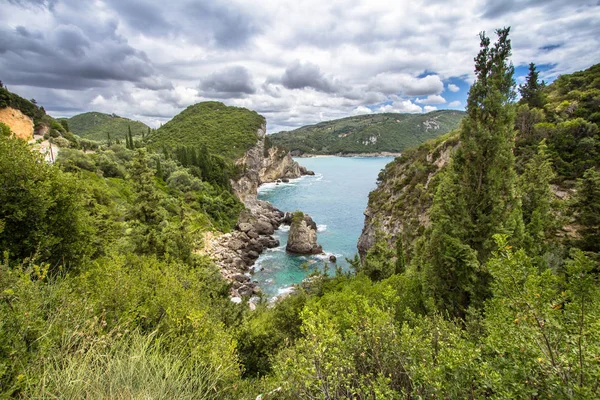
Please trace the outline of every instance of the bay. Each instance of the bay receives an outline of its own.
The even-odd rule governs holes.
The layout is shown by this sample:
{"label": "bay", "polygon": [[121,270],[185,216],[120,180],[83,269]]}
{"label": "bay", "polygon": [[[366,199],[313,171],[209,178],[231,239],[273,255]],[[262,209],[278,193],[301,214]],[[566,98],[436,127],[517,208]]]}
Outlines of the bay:
{"label": "bay", "polygon": [[393,160],[393,157],[332,157],[296,158],[300,164],[315,172],[315,176],[306,176],[280,184],[271,183],[260,186],[258,195],[259,199],[268,201],[281,210],[291,212],[299,210],[309,214],[318,226],[318,243],[323,246],[324,255],[302,256],[286,253],[285,249],[289,227],[283,225],[274,234],[280,241],[279,247],[265,251],[256,262],[254,278],[267,296],[272,297],[290,291],[291,285],[300,283],[314,267],[322,268],[327,264],[333,273],[334,265],[329,263],[329,255],[336,255],[338,265],[347,270],[349,266],[344,258],[352,258],[357,252],[356,245],[364,223],[364,211],[367,205],[369,192],[375,188],[378,174],[385,165]]}

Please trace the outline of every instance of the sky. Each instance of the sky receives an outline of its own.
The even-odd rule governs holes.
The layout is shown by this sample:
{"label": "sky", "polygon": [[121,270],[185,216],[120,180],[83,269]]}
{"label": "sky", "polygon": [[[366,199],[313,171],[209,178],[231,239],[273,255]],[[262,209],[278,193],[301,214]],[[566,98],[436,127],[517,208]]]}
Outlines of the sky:
{"label": "sky", "polygon": [[426,1],[324,0],[168,0],[0,0],[0,80],[13,92],[27,98],[35,98],[52,117],[70,116],[89,111],[113,113],[158,127],[193,103],[215,99],[229,105],[250,108],[265,116],[269,133],[352,115],[382,112],[426,112],[438,109],[464,109],[469,86],[473,79],[473,60],[479,49],[479,33],[483,31],[495,41],[495,29],[510,26],[516,82],[522,83],[530,62],[537,63],[542,78],[549,82],[561,74],[576,72],[600,62],[600,0],[432,0]]}

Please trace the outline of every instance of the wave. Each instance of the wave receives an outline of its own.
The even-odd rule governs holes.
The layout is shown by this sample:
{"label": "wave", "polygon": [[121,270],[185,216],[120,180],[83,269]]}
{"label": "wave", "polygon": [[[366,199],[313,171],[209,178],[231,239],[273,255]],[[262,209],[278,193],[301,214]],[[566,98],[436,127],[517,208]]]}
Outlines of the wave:
{"label": "wave", "polygon": [[322,232],[326,231],[327,227],[327,225],[325,224],[321,224],[317,225],[317,232]]}
{"label": "wave", "polygon": [[278,289],[278,296],[286,295],[292,293],[294,290],[294,286],[289,286],[282,288]]}
{"label": "wave", "polygon": [[280,225],[280,227],[278,229],[283,232],[288,232],[290,230],[290,226],[288,225]]}

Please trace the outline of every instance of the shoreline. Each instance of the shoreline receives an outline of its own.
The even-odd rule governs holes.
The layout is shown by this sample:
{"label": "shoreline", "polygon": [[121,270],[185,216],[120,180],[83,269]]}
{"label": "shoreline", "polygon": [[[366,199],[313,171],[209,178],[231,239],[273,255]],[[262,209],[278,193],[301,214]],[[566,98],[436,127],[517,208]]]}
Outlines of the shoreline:
{"label": "shoreline", "polygon": [[358,158],[363,157],[397,157],[401,156],[401,152],[373,152],[371,153],[347,153],[325,154],[321,154],[303,153],[302,155],[294,156],[294,158],[313,158],[336,157]]}

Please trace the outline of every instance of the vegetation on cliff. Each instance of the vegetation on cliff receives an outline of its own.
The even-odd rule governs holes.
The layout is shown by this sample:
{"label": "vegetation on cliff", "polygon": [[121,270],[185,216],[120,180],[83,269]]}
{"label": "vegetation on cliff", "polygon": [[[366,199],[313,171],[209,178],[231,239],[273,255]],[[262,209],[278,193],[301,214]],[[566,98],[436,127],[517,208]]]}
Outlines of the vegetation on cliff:
{"label": "vegetation on cliff", "polygon": [[423,114],[409,114],[389,113],[354,116],[303,127],[292,131],[269,135],[269,139],[274,145],[279,146],[299,154],[305,153],[314,154],[352,154],[382,152],[401,152],[409,148],[415,147],[424,142],[442,135],[457,127],[464,115],[463,111],[441,110]]}
{"label": "vegetation on cliff", "polygon": [[73,133],[85,139],[97,141],[117,140],[125,140],[130,131],[134,137],[142,137],[150,133],[150,128],[142,122],[132,120],[112,114],[106,114],[98,112],[86,112],[88,113],[79,114],[67,119],[60,119],[67,121],[67,125]]}

